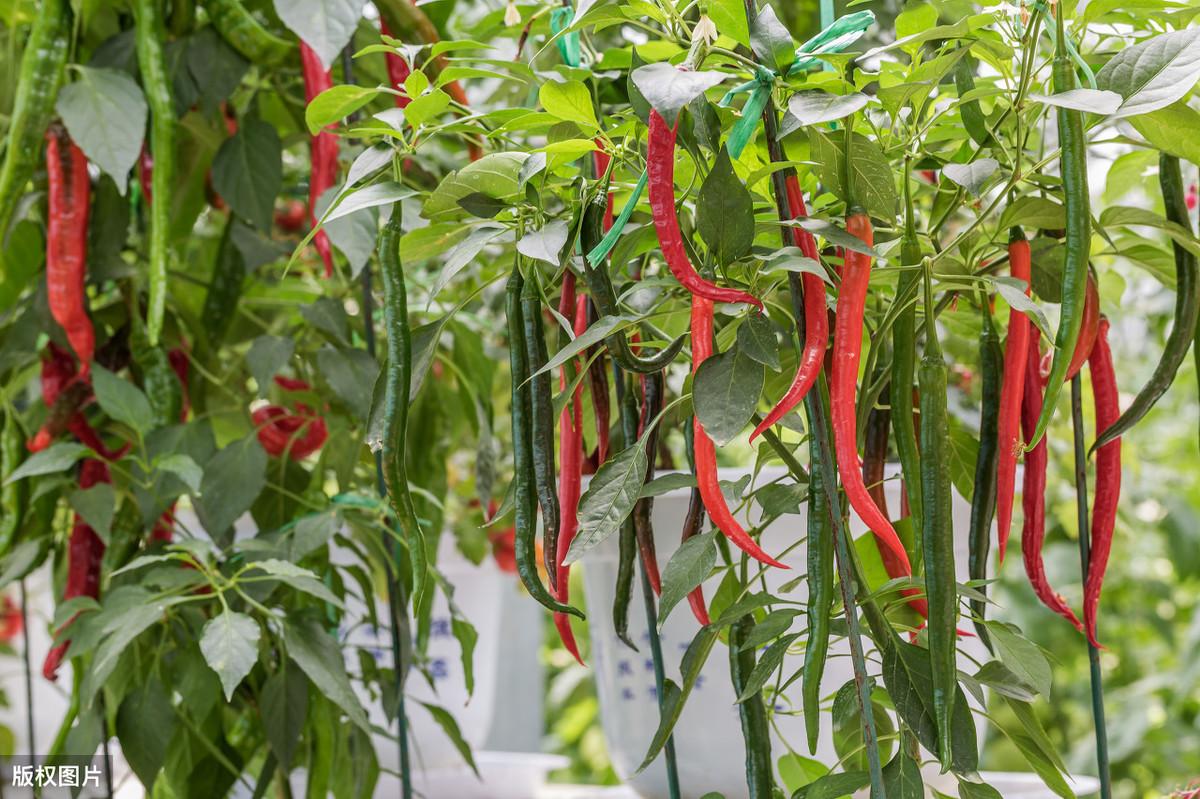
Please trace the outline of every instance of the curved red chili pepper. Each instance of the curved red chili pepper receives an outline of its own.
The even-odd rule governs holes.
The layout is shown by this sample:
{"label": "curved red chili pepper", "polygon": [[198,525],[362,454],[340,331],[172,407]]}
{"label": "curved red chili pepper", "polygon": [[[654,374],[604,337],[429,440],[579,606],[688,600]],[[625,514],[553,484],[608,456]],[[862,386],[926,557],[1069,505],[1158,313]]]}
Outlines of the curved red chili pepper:
{"label": "curved red chili pepper", "polygon": [[48,214],[46,253],[47,299],[51,314],[65,332],[68,342],[80,361],[79,378],[87,380],[94,353],[95,340],[92,323],[87,313],[85,284],[90,193],[90,182],[87,159],[61,126],[54,125],[46,132],[47,150]]}
{"label": "curved red chili pepper", "polygon": [[1065,380],[1070,381],[1081,369],[1084,363],[1088,360],[1097,337],[1100,321],[1098,288],[1094,277],[1089,273],[1087,281],[1084,307],[1081,324],[1081,332],[1072,358],[1070,362]]}
{"label": "curved red chili pepper", "polygon": [[[793,381],[783,396],[750,435],[751,442],[765,430],[774,425],[803,400],[819,376],[828,344],[828,320],[824,282],[816,275],[804,273],[802,278],[805,313],[805,335],[802,354]],[[787,176],[786,182],[789,211],[793,218],[807,216],[807,211],[796,175],[792,173]],[[813,235],[800,227],[792,227],[793,240],[807,258],[820,262],[820,257]]]}
{"label": "curved red chili pepper", "polygon": [[[564,406],[559,418],[560,442],[560,473],[559,486],[560,522],[556,553],[556,578],[555,599],[564,604],[568,603],[570,566],[563,562],[578,528],[578,505],[580,500],[583,453],[582,414],[582,390],[577,385],[569,406]],[[581,335],[587,329],[587,297],[575,295],[574,276],[568,273],[568,279],[564,279],[559,311],[565,317],[573,311],[575,336]],[[555,612],[554,623],[563,644],[579,663],[583,663],[567,614]],[[560,373],[560,389],[565,390],[568,384],[568,371],[565,364]]]}
{"label": "curved red chili pepper", "polygon": [[279,405],[267,405],[253,411],[252,418],[257,428],[257,435],[261,444],[268,454],[278,457],[290,457],[299,460],[319,450],[325,442],[328,434],[325,422],[306,405],[297,403],[295,407],[295,413]]}
{"label": "curved red chili pepper", "polygon": [[676,126],[669,126],[657,111],[651,109],[650,118],[647,163],[649,197],[653,220],[662,252],[670,270],[680,284],[693,294],[711,302],[748,303],[761,310],[764,306],[759,299],[743,291],[721,287],[703,278],[690,262],[683,241],[675,205],[674,186],[674,157],[676,141]]}
{"label": "curved red chili pepper", "polygon": [[[1119,436],[1096,450],[1096,487],[1092,511],[1091,552],[1084,593],[1084,620],[1089,641],[1096,647],[1100,647],[1097,638],[1097,615],[1102,585],[1110,554],[1121,487],[1121,440]],[[1097,430],[1107,429],[1120,415],[1117,385],[1110,347],[1107,338],[1109,324],[1107,318],[1101,317],[1096,341],[1089,359]]]}
{"label": "curved red chili pepper", "polygon": [[[48,408],[53,409],[61,393],[78,380],[74,360],[69,352],[50,341],[47,346],[41,369],[41,387],[43,401]],[[128,442],[115,450],[109,448],[99,437],[80,410],[76,409],[71,411],[65,423],[66,430],[106,460],[117,460],[124,456],[129,449]],[[46,422],[26,445],[29,452],[38,452],[48,447],[53,441],[55,434],[61,430],[52,419]],[[90,393],[80,402],[81,406],[92,400]]]}
{"label": "curved red chili pepper", "polygon": [[[1019,427],[1029,345],[1031,322],[1025,313],[1010,307],[1007,338],[1005,348],[999,415],[998,419],[997,516],[999,563],[1003,564],[1011,528],[1017,458],[1022,446]],[[1013,277],[1023,281],[1028,295],[1031,278],[1030,246],[1024,236],[1010,240],[1009,247],[1010,272]]]}
{"label": "curved red chili pepper", "polygon": [[[1034,448],[1026,453],[1023,484],[1023,497],[1024,524],[1022,534],[1022,552],[1025,568],[1035,593],[1045,605],[1082,631],[1083,626],[1063,598],[1052,589],[1046,577],[1042,555],[1045,532],[1045,492],[1048,457],[1047,439],[1044,435]],[[1045,381],[1040,372],[1040,355],[1037,335],[1031,335],[1027,360],[1021,423],[1024,436],[1032,436],[1043,402],[1042,387]]]}
{"label": "curved red chili pepper", "polygon": [[286,391],[293,392],[303,392],[311,390],[311,385],[305,380],[280,375],[276,375],[273,379],[278,386]]}
{"label": "curved red chili pepper", "polygon": [[[309,184],[309,217],[311,226],[317,225],[316,204],[323,193],[335,185],[337,176],[338,141],[336,134],[324,130],[311,139],[311,172]],[[313,49],[301,40],[300,49],[306,101],[310,103],[319,95],[333,85],[331,73],[325,69],[319,57]],[[313,242],[325,265],[325,277],[333,276],[333,264],[331,244],[324,230],[319,230],[314,238]]]}
{"label": "curved red chili pepper", "polygon": [[[768,555],[746,532],[732,515],[719,484],[714,443],[704,430],[698,416],[693,416],[694,445],[697,481],[705,509],[714,523],[729,540],[752,557],[767,564],[786,569],[790,567]],[[692,344],[692,369],[693,375],[702,363],[713,354],[713,302],[701,295],[692,294],[690,321]]]}
{"label": "curved red chili pepper", "polygon": [[[833,362],[830,386],[832,422],[837,465],[850,505],[883,545],[888,548],[903,567],[903,573],[906,577],[912,573],[908,556],[892,524],[879,510],[871,499],[862,477],[858,453],[856,409],[857,382],[861,349],[865,303],[871,265],[871,256],[845,250],[842,282],[838,297],[833,346]],[[869,219],[864,213],[852,213],[847,218],[846,230],[869,246],[873,244],[873,233]]]}

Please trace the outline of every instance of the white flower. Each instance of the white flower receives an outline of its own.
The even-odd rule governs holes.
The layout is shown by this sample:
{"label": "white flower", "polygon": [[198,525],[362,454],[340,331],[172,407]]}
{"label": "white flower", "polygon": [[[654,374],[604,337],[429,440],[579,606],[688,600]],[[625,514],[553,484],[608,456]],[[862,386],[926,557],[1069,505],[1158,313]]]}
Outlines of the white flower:
{"label": "white flower", "polygon": [[708,16],[704,15],[699,20],[693,30],[692,35],[693,41],[702,40],[711,45],[716,43],[718,36],[718,32],[716,26]]}
{"label": "white flower", "polygon": [[519,25],[522,21],[522,16],[514,2],[509,2],[506,6],[504,17],[504,22],[506,26],[512,26]]}

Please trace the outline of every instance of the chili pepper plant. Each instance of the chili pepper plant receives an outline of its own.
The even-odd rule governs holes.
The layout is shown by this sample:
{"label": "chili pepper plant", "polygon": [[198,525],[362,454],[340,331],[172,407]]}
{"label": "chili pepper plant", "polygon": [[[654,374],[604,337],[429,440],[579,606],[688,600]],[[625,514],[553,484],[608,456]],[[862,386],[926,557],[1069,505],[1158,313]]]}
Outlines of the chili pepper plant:
{"label": "chili pepper plant", "polygon": [[[944,774],[962,797],[1000,796],[981,775],[980,739],[1002,736],[1056,795],[1074,796],[1069,769],[1040,722],[1059,695],[1051,660],[994,600],[993,583],[1022,574],[1043,607],[1035,625],[1064,625],[1090,665],[1086,757],[1071,762],[1112,796],[1101,652],[1126,645],[1105,633],[1104,569],[1121,555],[1122,440],[1170,390],[1196,334],[1200,297],[1193,211],[1200,122],[1192,95],[1200,70],[1195,8],[1178,4],[956,3],[759,4],[756,0],[525,3],[184,0],[10,3],[0,210],[0,405],[3,465],[0,584],[19,585],[42,566],[54,576],[53,646],[27,678],[58,680],[71,703],[44,755],[90,754],[115,738],[137,777],[153,795],[223,796],[247,786],[260,796],[301,773],[308,795],[370,796],[389,775],[413,795],[412,713],[430,714],[475,767],[451,710],[408,698],[414,681],[434,681],[426,654],[435,596],[448,601],[467,676],[476,635],[436,557],[444,531],[475,561],[509,528],[515,574],[574,660],[589,664],[594,620],[605,617],[630,648],[629,613],[648,614],[658,722],[641,768],[662,762],[673,796],[703,796],[706,785],[679,785],[674,730],[708,659],[727,657],[745,751],[745,796],[923,796],[923,775]],[[1123,316],[1120,275],[1139,267],[1174,299],[1173,321],[1145,384],[1124,382],[1109,347]],[[584,607],[573,572],[611,539],[619,552],[613,607]],[[678,546],[657,552],[653,498],[678,487],[691,492]],[[1061,594],[1042,557],[1048,536],[1079,546],[1078,589]],[[655,630],[673,613],[693,615],[698,628],[680,665],[662,653]],[[834,695],[820,691],[831,646],[847,643],[855,677]],[[1108,163],[1138,190],[1124,206],[1095,182]],[[346,643],[361,625],[388,631],[385,656]],[[1072,524],[1046,523],[1046,492],[1074,497]],[[839,762],[808,758],[835,726]],[[801,715],[805,736],[783,739],[778,719]],[[789,531],[785,548],[764,543],[767,527]],[[722,479],[731,465],[751,468],[750,482]],[[970,525],[955,524],[954,503],[970,503]],[[969,548],[969,569],[955,570],[955,545]],[[364,701],[382,706],[386,726],[368,719]],[[895,482],[902,502],[888,508],[883,488]]]}

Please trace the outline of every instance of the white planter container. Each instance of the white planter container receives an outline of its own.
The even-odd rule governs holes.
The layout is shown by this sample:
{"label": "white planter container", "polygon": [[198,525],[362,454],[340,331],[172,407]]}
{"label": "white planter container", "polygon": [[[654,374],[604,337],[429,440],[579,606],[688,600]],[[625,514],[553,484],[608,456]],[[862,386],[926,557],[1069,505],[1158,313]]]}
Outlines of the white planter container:
{"label": "white planter container", "polygon": [[[667,799],[668,793],[662,755],[642,773],[635,775],[659,721],[645,618],[639,594],[630,609],[630,635],[641,651],[635,653],[617,639],[610,619],[616,573],[617,543],[613,536],[584,559],[584,582],[589,615],[594,669],[605,735],[614,768],[644,799]],[[697,799],[713,790],[731,796],[745,795],[744,748],[729,672],[727,648],[718,642],[710,656],[674,730],[683,799]],[[690,493],[686,488],[656,497],[652,514],[659,564],[662,569],[677,548]],[[661,633],[667,676],[678,684],[680,659],[699,627],[685,602],[673,610]],[[761,542],[768,554],[777,555],[805,535],[806,521],[804,513],[783,516],[764,531]],[[844,641],[831,648],[821,687],[822,696],[829,696],[853,677],[848,645]],[[969,504],[956,495],[953,514],[956,536],[955,557],[959,575],[967,574]],[[771,591],[806,571],[806,549],[800,545],[782,559],[791,570],[770,569],[765,577]],[[802,716],[776,716],[780,731],[798,752],[808,755]],[[829,765],[837,762],[828,714],[822,719],[821,736],[815,758]],[[886,481],[888,508],[899,509],[899,480]],[[987,655],[978,639],[960,640],[960,648],[979,658]],[[765,469],[755,483],[759,486],[784,474],[782,469]],[[800,708],[800,681],[788,690],[792,707]],[[785,674],[801,667],[802,657],[788,656],[785,660]],[[735,480],[746,474],[746,470],[722,470],[721,480]],[[776,734],[772,748],[773,761],[786,750]],[[801,602],[807,595],[804,583],[787,596]],[[716,579],[704,583],[706,598],[711,598],[720,581]],[[867,529],[852,513],[852,533],[857,536]],[[961,669],[974,670],[965,654],[960,654]],[[635,594],[641,590],[635,580]]]}

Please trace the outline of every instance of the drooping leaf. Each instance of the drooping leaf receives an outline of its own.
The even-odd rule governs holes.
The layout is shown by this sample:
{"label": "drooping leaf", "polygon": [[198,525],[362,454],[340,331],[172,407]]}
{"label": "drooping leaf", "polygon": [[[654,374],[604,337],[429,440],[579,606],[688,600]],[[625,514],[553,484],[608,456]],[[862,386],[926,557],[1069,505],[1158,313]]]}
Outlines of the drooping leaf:
{"label": "drooping leaf", "polygon": [[339,645],[323,627],[312,618],[299,621],[289,620],[285,622],[285,635],[288,654],[304,672],[322,694],[341,709],[351,721],[366,732],[370,733],[370,725],[360,702],[349,681]]}
{"label": "drooping leaf", "polygon": [[1114,115],[1118,117],[1131,117],[1148,113],[1168,106],[1186,96],[1200,77],[1200,29],[1191,28],[1158,35],[1134,45],[1122,49],[1095,74],[1098,88],[1118,93],[1123,99]]}
{"label": "drooping leaf", "polygon": [[212,163],[213,188],[236,212],[262,230],[270,230],[273,206],[282,185],[282,145],[274,126],[259,118],[250,118],[241,123],[236,133],[222,143]]}
{"label": "drooping leaf", "polygon": [[700,629],[690,643],[680,663],[681,685],[677,685],[669,679],[665,681],[659,716],[659,724],[637,773],[643,771],[653,762],[667,742],[683,710],[684,706],[717,639],[718,628],[712,624]]}
{"label": "drooping leaf", "polygon": [[292,763],[307,714],[309,681],[302,671],[291,661],[285,661],[281,668],[264,683],[260,699],[260,713],[267,740],[275,757],[286,770]]}
{"label": "drooping leaf", "polygon": [[670,125],[674,124],[680,110],[696,97],[729,77],[725,73],[714,71],[681,71],[669,63],[659,62],[635,68],[631,74],[631,80],[648,102],[664,119]]}
{"label": "drooping leaf", "polygon": [[28,477],[62,472],[68,469],[77,461],[91,451],[83,445],[73,442],[59,442],[29,457],[4,480],[6,485]]}
{"label": "drooping leaf", "polygon": [[694,536],[683,542],[671,557],[662,573],[662,593],[659,600],[658,625],[662,625],[676,605],[707,578],[711,572],[716,560],[715,531]]}
{"label": "drooping leaf", "polygon": [[92,368],[93,386],[97,401],[105,412],[115,420],[143,433],[154,427],[154,415],[148,400],[143,392],[130,382],[119,377],[96,363]]}
{"label": "drooping leaf", "polygon": [[754,228],[753,201],[743,182],[735,174],[727,150],[722,148],[700,190],[697,205],[697,228],[701,237],[716,257],[718,263],[724,265],[730,264],[748,253],[753,242]]}
{"label": "drooping leaf", "polygon": [[61,87],[55,108],[75,143],[82,149],[87,158],[112,178],[119,193],[124,195],[128,175],[141,150],[147,117],[147,105],[140,87],[128,74],[113,69],[77,66],[72,69],[77,79]]}
{"label": "drooping leaf", "polygon": [[257,645],[262,632],[258,622],[244,614],[226,610],[215,616],[205,624],[199,644],[201,652],[209,666],[219,676],[227,702],[232,700],[233,694],[257,661]]}
{"label": "drooping leaf", "polygon": [[606,461],[594,475],[579,502],[579,528],[564,559],[565,564],[574,563],[618,530],[632,511],[644,483],[647,466],[647,435],[652,428],[648,428],[637,441]]}
{"label": "drooping leaf", "polygon": [[231,443],[214,455],[206,465],[201,486],[201,497],[196,500],[196,509],[205,528],[212,536],[222,535],[239,517],[249,509],[266,483],[267,456],[254,433]]}
{"label": "drooping leaf", "polygon": [[705,431],[718,446],[724,446],[734,439],[747,425],[755,408],[765,380],[764,366],[750,358],[736,345],[724,353],[708,358],[697,370],[693,384],[693,402],[696,413]]}

